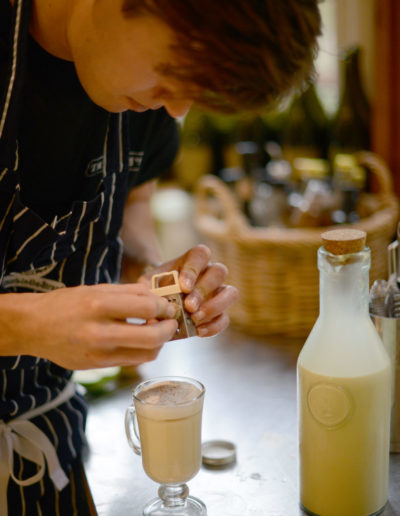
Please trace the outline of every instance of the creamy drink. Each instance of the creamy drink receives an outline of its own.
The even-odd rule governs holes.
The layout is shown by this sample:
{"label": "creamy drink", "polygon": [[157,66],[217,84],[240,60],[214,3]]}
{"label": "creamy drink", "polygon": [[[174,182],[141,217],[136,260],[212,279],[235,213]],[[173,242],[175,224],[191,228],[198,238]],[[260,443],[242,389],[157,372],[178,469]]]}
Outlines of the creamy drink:
{"label": "creamy drink", "polygon": [[299,402],[299,433],[301,461],[300,468],[300,488],[302,505],[315,514],[326,516],[366,516],[374,513],[383,507],[387,499],[387,491],[389,464],[389,421],[387,415],[390,410],[390,366],[386,367],[380,371],[363,376],[338,378],[316,374],[300,365],[298,371],[299,391],[301,395]]}
{"label": "creamy drink", "polygon": [[155,481],[162,484],[180,484],[188,481],[196,475],[200,468],[201,462],[201,428],[203,397],[203,392],[195,385],[189,382],[169,380],[151,384],[140,391],[134,397],[140,437],[143,467],[148,476]]}

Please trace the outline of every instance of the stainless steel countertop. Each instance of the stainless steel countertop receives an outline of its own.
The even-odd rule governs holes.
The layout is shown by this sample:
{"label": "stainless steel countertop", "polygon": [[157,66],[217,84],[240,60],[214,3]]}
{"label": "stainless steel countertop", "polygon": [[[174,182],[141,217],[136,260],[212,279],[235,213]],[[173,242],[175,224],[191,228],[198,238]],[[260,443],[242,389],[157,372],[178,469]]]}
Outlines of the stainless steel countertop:
{"label": "stainless steel countertop", "polygon": [[[221,470],[201,469],[199,473],[189,484],[190,492],[204,501],[207,506],[209,516],[299,516],[304,514],[299,508],[297,463],[296,360],[303,343],[271,338],[253,338],[230,329],[219,336],[208,339],[195,338],[167,343],[156,361],[139,367],[140,380],[163,375],[189,376],[200,380],[206,387],[203,424],[203,440],[228,439],[237,445],[237,463],[229,469]],[[145,475],[141,465],[141,459],[132,452],[127,443],[124,430],[124,411],[131,401],[131,388],[126,387],[90,403],[87,430],[90,452],[86,464],[87,474],[99,516],[142,516],[142,509],[145,503],[156,496],[158,486]],[[400,454],[391,454],[389,500],[382,516],[400,515]]]}

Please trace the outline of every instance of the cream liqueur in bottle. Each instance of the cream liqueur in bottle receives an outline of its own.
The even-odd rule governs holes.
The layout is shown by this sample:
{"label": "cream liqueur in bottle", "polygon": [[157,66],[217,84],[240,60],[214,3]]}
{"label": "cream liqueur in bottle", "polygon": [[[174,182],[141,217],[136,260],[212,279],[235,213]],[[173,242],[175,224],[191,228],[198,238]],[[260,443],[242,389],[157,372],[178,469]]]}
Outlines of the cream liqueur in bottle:
{"label": "cream liqueur in bottle", "polygon": [[368,305],[370,250],[365,246],[366,234],[362,231],[351,229],[341,229],[322,233],[323,246],[318,250],[318,266],[320,273],[320,314],[299,356],[297,368],[298,395],[300,500],[302,508],[309,514],[323,516],[367,516],[379,514],[387,501],[389,461],[391,395],[391,372],[389,358],[370,318]]}

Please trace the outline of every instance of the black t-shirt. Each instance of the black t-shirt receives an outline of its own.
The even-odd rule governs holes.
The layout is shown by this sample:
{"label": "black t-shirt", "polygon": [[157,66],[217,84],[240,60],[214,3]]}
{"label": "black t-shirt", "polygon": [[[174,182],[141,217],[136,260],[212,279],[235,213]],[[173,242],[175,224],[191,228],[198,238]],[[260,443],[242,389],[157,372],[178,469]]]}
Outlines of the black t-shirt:
{"label": "black t-shirt", "polygon": [[[84,200],[92,198],[96,193],[102,168],[102,158],[107,127],[110,114],[93,103],[80,85],[73,63],[59,59],[49,54],[30,37],[28,48],[28,55],[18,134],[19,168],[21,180],[21,193],[23,201],[48,222],[57,214],[65,212],[74,200]],[[129,163],[131,188],[163,174],[171,164],[178,149],[178,132],[176,122],[163,109],[141,113],[130,112]],[[2,0],[3,6],[0,10],[0,78],[7,76],[5,67],[10,47],[9,26],[11,22],[11,11],[6,0]]]}

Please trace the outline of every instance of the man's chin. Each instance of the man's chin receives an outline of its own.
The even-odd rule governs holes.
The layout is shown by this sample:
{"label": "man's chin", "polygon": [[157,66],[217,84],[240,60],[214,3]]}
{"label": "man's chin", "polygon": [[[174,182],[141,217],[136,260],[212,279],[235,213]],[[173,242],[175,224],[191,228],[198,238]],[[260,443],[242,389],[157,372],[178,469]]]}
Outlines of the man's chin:
{"label": "man's chin", "polygon": [[114,114],[121,113],[127,111],[132,111],[134,112],[141,113],[145,112],[149,110],[149,108],[140,105],[136,106],[128,105],[108,105],[104,104],[104,105],[97,104],[101,107],[107,111],[111,113],[116,113]]}
{"label": "man's chin", "polygon": [[102,109],[108,112],[118,114],[130,110],[131,108],[128,103],[121,100],[116,102],[110,102],[110,100],[93,96],[89,95],[93,103]]}
{"label": "man's chin", "polygon": [[132,99],[123,99],[118,102],[114,102],[104,101],[101,99],[96,99],[92,98],[92,101],[101,108],[111,113],[115,113],[115,114],[124,112],[129,110],[140,113],[144,112],[149,110],[150,108],[141,104],[137,102]]}
{"label": "man's chin", "polygon": [[130,108],[128,104],[122,102],[118,103],[104,102],[99,102],[97,105],[107,111],[111,113],[115,113],[116,114],[124,112],[129,110]]}

